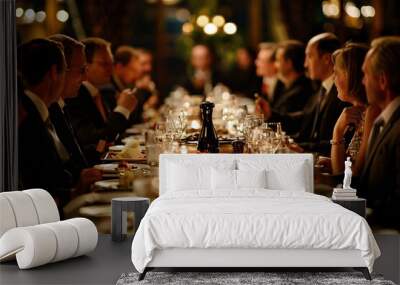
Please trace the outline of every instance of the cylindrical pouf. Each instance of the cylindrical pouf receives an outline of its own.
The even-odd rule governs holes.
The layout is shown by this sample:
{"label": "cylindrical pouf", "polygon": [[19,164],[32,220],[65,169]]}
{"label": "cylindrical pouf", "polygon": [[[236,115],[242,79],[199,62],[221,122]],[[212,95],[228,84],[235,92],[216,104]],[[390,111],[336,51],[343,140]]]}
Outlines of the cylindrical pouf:
{"label": "cylindrical pouf", "polygon": [[13,210],[10,203],[8,199],[4,197],[0,194],[0,238],[6,232],[10,229],[14,228],[17,226],[16,221]]}
{"label": "cylindrical pouf", "polygon": [[57,250],[57,242],[56,237],[52,230],[41,225],[37,225],[35,226],[14,228],[5,233],[0,240],[0,259],[9,255],[13,255],[16,253],[17,262],[20,269],[27,269],[45,264],[51,262],[55,255]]}
{"label": "cylindrical pouf", "polygon": [[112,241],[121,241],[125,238],[126,234],[127,222],[127,212],[132,211],[135,216],[135,230],[137,230],[139,226],[140,222],[144,216],[149,206],[150,202],[149,198],[139,197],[122,197],[118,198],[112,198]]}
{"label": "cylindrical pouf", "polygon": [[60,220],[59,212],[58,211],[57,206],[52,196],[46,191],[42,189],[28,189],[21,192],[28,194],[32,200],[36,209],[38,216],[39,220],[39,224],[43,224],[48,223],[55,222]]}
{"label": "cylindrical pouf", "polygon": [[95,249],[97,245],[98,239],[98,233],[96,227],[93,222],[85,218],[75,218],[64,221],[72,225],[76,229],[78,236],[78,247],[74,255],[74,257],[85,254]]}
{"label": "cylindrical pouf", "polygon": [[4,192],[0,194],[9,201],[14,213],[17,227],[23,227],[35,225],[39,224],[38,214],[37,214],[35,206],[32,200],[29,195],[21,191],[14,191],[10,192]]}
{"label": "cylindrical pouf", "polygon": [[41,226],[51,229],[55,235],[57,240],[57,249],[55,257],[50,262],[56,262],[73,257],[78,249],[78,234],[74,227],[69,223],[65,221],[57,222],[45,224]]}

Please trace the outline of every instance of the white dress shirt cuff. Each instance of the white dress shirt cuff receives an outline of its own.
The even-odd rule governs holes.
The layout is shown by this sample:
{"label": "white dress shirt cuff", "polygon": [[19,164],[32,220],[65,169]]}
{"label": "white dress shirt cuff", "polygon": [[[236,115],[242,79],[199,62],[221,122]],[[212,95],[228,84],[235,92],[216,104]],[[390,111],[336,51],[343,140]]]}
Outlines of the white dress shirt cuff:
{"label": "white dress shirt cuff", "polygon": [[116,108],[115,106],[114,112],[116,112],[121,113],[128,121],[131,112],[126,108],[122,106],[117,106]]}

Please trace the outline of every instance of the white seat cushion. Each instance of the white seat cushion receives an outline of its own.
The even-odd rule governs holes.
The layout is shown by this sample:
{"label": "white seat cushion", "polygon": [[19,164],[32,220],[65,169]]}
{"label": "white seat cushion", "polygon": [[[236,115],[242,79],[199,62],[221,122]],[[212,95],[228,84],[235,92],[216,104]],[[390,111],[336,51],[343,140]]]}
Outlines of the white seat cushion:
{"label": "white seat cushion", "polygon": [[13,212],[13,210],[9,201],[5,196],[0,195],[0,237],[6,232],[11,229],[17,227],[15,216]]}
{"label": "white seat cushion", "polygon": [[7,231],[0,239],[0,261],[7,260],[15,255],[20,269],[26,269],[31,268],[85,254],[95,249],[98,239],[98,235],[96,227],[90,220],[82,218],[77,218],[63,221],[26,227],[18,227]]}
{"label": "white seat cushion", "polygon": [[46,191],[42,189],[28,189],[21,192],[28,194],[34,203],[37,215],[38,215],[39,223],[40,224],[55,222],[60,220],[60,218],[56,203],[50,194]]}
{"label": "white seat cushion", "polygon": [[29,195],[21,191],[14,191],[10,192],[4,192],[0,194],[8,200],[13,211],[17,227],[22,227],[35,225],[39,224],[39,219],[33,201]]}

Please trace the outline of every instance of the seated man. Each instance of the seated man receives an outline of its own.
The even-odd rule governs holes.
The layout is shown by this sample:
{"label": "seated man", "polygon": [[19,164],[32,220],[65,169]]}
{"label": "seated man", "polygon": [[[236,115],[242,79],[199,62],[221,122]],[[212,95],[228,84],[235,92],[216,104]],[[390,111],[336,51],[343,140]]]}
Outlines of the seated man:
{"label": "seated man", "polygon": [[281,42],[277,51],[277,62],[278,75],[285,85],[284,89],[272,108],[266,100],[261,99],[257,100],[258,109],[263,112],[266,120],[272,122],[281,122],[284,130],[290,134],[294,134],[298,132],[300,127],[300,121],[298,118],[302,116],[304,112],[304,108],[308,100],[312,94],[312,88],[311,81],[304,75],[304,60],[305,54],[304,45],[300,42],[292,40]]}
{"label": "seated man", "polygon": [[191,72],[187,76],[184,80],[182,86],[186,89],[189,94],[198,95],[205,95],[212,90],[215,85],[221,82],[221,77],[219,73],[215,68],[214,63],[214,58],[212,52],[209,47],[203,44],[199,44],[194,46],[193,47],[191,53],[191,61],[190,61],[192,68]]}
{"label": "seated man", "polygon": [[332,55],[336,50],[340,48],[340,43],[338,39],[334,34],[328,33],[315,35],[308,43],[306,49],[306,55],[304,65],[308,72],[310,79],[321,83],[319,90],[313,94],[307,103],[299,132],[294,138],[305,151],[318,152],[328,157],[330,150],[330,141],[333,129],[338,118],[346,104],[338,99],[337,89],[334,84],[334,80]]}
{"label": "seated man", "polygon": [[[153,94],[156,94],[155,85],[150,76],[151,70],[151,66],[148,62],[147,56],[142,56],[142,54],[148,54],[129,46],[121,46],[117,48],[114,57],[114,70],[111,82],[112,83],[111,88],[107,87],[103,88],[101,92],[106,98],[111,106],[115,107],[115,102],[119,95],[124,89],[136,87],[137,89],[135,95],[137,100],[137,104],[134,112],[131,113],[129,120],[129,125],[142,122],[143,109],[145,104]],[[141,61],[141,57],[145,57],[144,65]]]}
{"label": "seated man", "polygon": [[359,195],[366,198],[368,207],[372,208],[373,213],[370,219],[371,223],[386,227],[393,227],[400,231],[400,68],[400,37],[383,37],[373,41],[363,64],[364,78],[363,82],[366,88],[368,102],[372,105],[378,106],[382,111],[375,121],[369,139],[369,143],[366,156],[366,161],[360,178]]}
{"label": "seated man", "polygon": [[267,100],[271,108],[274,108],[274,103],[277,102],[284,88],[284,84],[278,77],[278,72],[276,66],[276,53],[278,45],[274,43],[263,43],[259,45],[259,51],[257,57],[255,61],[256,69],[256,75],[262,77],[262,83],[259,89],[259,95],[263,98]]}
{"label": "seated man", "polygon": [[65,99],[76,97],[83,80],[86,80],[86,60],[84,52],[84,45],[78,41],[61,34],[57,34],[48,38],[62,44],[64,49],[64,54],[67,65],[64,87],[59,100],[51,105],[49,109],[51,119],[56,130],[57,134],[69,153],[71,157],[77,164],[82,169],[94,164],[94,162],[98,162],[100,154],[93,149],[82,149],[79,144],[72,126],[69,114],[67,113]]}
{"label": "seated man", "polygon": [[226,83],[230,89],[232,93],[247,97],[253,99],[255,93],[259,92],[259,87],[261,86],[262,78],[258,77],[256,73],[255,58],[256,55],[254,50],[250,47],[241,47],[236,50],[235,57],[235,63],[233,67],[229,70],[226,76]]}
{"label": "seated man", "polygon": [[25,91],[18,99],[25,114],[19,123],[18,131],[19,173],[21,185],[25,188],[44,188],[54,197],[60,209],[72,198],[87,191],[90,184],[101,178],[101,172],[94,169],[85,169],[81,172],[71,159],[70,155],[58,136],[50,117],[48,107],[59,100],[64,86],[66,66],[62,44],[46,39],[36,39],[24,44],[18,48],[18,71],[25,84]]}
{"label": "seated man", "polygon": [[[152,53],[148,50],[141,48],[136,49],[139,56],[139,61],[141,72],[141,78],[136,82],[136,86],[138,89],[138,98],[143,98],[144,103],[143,106],[143,111],[151,109],[155,109],[161,103],[160,100],[161,100],[160,95],[156,87],[157,87],[153,79],[153,58]],[[133,118],[133,122],[140,122],[145,118],[139,117],[140,112],[136,112],[132,115],[136,115]]]}
{"label": "seated man", "polygon": [[115,108],[106,104],[105,100],[100,92],[100,88],[110,82],[113,69],[113,60],[111,52],[110,43],[100,38],[89,38],[82,41],[85,46],[86,59],[87,63],[87,81],[84,81],[80,89],[77,97],[66,100],[66,107],[71,117],[73,127],[81,145],[85,147],[92,145],[96,145],[103,140],[111,142],[129,126],[128,121],[130,115],[136,105],[137,101],[131,90],[127,89],[122,92],[118,97]]}

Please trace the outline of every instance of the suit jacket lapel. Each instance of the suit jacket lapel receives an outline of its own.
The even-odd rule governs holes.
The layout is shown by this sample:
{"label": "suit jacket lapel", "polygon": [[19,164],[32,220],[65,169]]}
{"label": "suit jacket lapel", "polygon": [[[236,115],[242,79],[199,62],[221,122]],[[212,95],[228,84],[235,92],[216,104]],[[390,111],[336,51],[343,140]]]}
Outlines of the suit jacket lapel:
{"label": "suit jacket lapel", "polygon": [[44,139],[43,143],[48,145],[47,146],[51,148],[46,151],[51,151],[62,165],[62,161],[60,157],[57,152],[54,142],[50,134],[45,125],[39,112],[36,108],[34,104],[28,96],[24,95],[23,95],[21,99],[21,101],[25,108],[28,114],[28,120],[35,120],[31,122],[28,123],[33,125],[37,125],[38,129],[38,132],[41,132],[41,134],[35,134]]}
{"label": "suit jacket lapel", "polygon": [[392,129],[393,125],[397,123],[397,122],[400,118],[400,108],[398,108],[393,114],[391,118],[387,124],[386,124],[376,140],[374,145],[372,147],[367,156],[367,160],[365,166],[369,167],[370,163],[376,152],[378,147],[382,142],[386,136],[388,132]]}
{"label": "suit jacket lapel", "polygon": [[[59,131],[62,132],[68,137],[64,138],[69,141],[64,143],[66,144],[64,145],[71,144],[72,149],[68,150],[71,152],[70,155],[73,156],[75,151],[86,168],[88,164],[84,155],[76,138],[71,122],[70,122],[67,108],[65,108],[64,113],[58,103],[55,103],[52,107],[54,114],[62,125],[63,130]],[[60,138],[63,136],[59,134]]]}
{"label": "suit jacket lapel", "polygon": [[283,103],[284,103],[292,96],[294,92],[293,91],[297,86],[300,79],[300,77],[297,79],[287,88],[284,86],[282,87],[283,89],[282,93],[277,100],[275,104],[275,108],[279,109]]}
{"label": "suit jacket lapel", "polygon": [[83,88],[82,96],[88,107],[88,111],[92,112],[92,113],[94,117],[92,118],[96,121],[96,125],[103,126],[104,126],[105,123],[103,118],[95,103],[93,98],[88,89],[83,85],[80,87]]}

